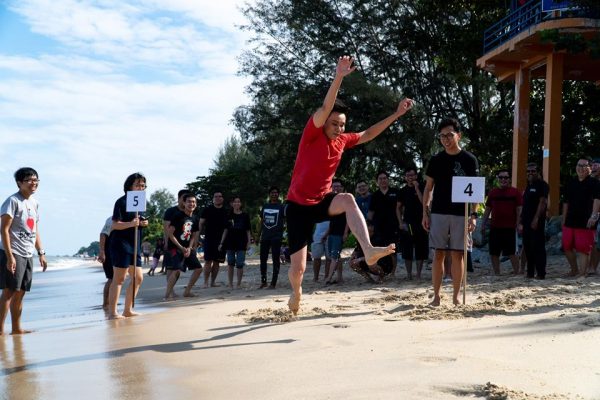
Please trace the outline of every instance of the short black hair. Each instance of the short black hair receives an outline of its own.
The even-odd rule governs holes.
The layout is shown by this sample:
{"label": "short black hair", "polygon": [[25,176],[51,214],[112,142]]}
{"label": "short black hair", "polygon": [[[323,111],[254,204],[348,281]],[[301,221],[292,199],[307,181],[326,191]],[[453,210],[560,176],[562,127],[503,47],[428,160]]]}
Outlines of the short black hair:
{"label": "short black hair", "polygon": [[23,168],[20,168],[14,173],[14,177],[16,182],[22,182],[28,178],[32,176],[35,176],[39,178],[39,176],[36,170],[30,167],[21,167]]}
{"label": "short black hair", "polygon": [[379,170],[381,171],[378,171],[375,177],[376,181],[378,179],[380,175],[384,174],[387,178],[389,178],[389,174],[388,172],[384,170]]}
{"label": "short black hair", "polygon": [[187,194],[193,193],[188,189],[181,189],[183,190],[179,190],[177,196],[178,199]]}
{"label": "short black hair", "polygon": [[132,174],[127,177],[124,183],[124,192],[130,191],[135,181],[139,179],[146,183],[146,178],[141,172],[137,172]]}
{"label": "short black hair", "polygon": [[454,132],[456,132],[460,133],[461,131],[461,126],[458,120],[454,118],[443,118],[438,125],[438,132],[439,132],[444,128],[448,126],[452,126],[454,130]]}
{"label": "short black hair", "polygon": [[343,114],[346,114],[350,109],[342,100],[338,99],[336,99],[333,107],[331,113],[335,112]]}
{"label": "short black hair", "polygon": [[510,171],[506,168],[501,168],[496,171],[496,175],[498,175],[503,172],[509,173],[507,174],[510,176],[511,176]]}
{"label": "short black hair", "polygon": [[343,181],[339,178],[333,178],[332,183],[332,184],[335,183],[340,183],[343,187],[344,185]]}
{"label": "short black hair", "polygon": [[276,191],[279,193],[280,191],[278,187],[276,186],[271,186],[268,191],[269,191],[269,193],[275,190]]}
{"label": "short black hair", "polygon": [[183,196],[183,201],[186,202],[188,198],[194,198],[195,200],[196,196],[194,194],[188,191],[188,193],[184,193]]}

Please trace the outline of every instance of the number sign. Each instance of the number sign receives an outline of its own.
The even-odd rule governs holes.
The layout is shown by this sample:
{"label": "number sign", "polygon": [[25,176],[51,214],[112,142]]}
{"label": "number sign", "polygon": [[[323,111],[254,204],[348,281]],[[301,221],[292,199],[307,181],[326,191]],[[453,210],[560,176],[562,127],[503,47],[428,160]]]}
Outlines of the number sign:
{"label": "number sign", "polygon": [[485,177],[474,177],[454,176],[452,183],[452,202],[457,203],[483,203],[485,196]]}
{"label": "number sign", "polygon": [[145,191],[128,191],[126,201],[126,212],[142,212],[146,211],[146,200]]}

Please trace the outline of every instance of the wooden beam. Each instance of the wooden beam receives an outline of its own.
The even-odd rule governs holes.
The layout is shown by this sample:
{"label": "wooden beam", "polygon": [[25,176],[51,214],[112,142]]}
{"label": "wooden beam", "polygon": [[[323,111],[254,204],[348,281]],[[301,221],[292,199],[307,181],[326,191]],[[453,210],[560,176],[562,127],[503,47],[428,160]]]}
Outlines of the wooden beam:
{"label": "wooden beam", "polygon": [[549,212],[551,216],[559,215],[560,170],[561,133],[562,99],[564,53],[552,53],[547,57],[546,76],[545,105],[544,132],[543,165],[543,172],[544,180],[550,185],[549,202]]}
{"label": "wooden beam", "polygon": [[515,109],[514,114],[513,137],[512,177],[512,185],[523,192],[527,183],[526,166],[528,159],[529,118],[530,112],[530,71],[527,69],[521,69],[516,73],[515,86]]}

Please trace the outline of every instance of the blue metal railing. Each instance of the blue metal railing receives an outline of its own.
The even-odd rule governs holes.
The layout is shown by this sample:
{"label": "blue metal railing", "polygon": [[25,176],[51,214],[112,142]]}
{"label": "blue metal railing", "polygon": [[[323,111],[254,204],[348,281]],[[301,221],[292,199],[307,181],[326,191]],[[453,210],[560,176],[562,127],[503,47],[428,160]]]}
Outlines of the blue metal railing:
{"label": "blue metal railing", "polygon": [[[526,29],[543,21],[552,19],[556,19],[586,15],[581,10],[570,8],[567,13],[548,11],[544,11],[543,6],[544,0],[531,0],[508,15],[484,31],[484,37],[483,52],[484,54],[504,43]],[[560,2],[564,4],[569,2]]]}

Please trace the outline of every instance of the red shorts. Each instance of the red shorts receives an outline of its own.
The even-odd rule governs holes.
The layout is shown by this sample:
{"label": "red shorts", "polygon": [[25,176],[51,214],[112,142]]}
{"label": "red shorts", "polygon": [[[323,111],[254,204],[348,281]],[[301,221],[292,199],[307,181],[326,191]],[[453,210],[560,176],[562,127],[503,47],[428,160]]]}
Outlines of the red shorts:
{"label": "red shorts", "polygon": [[580,253],[586,254],[590,254],[591,251],[594,244],[594,229],[574,228],[563,226],[562,229],[562,246],[564,251],[570,251],[574,250]]}

